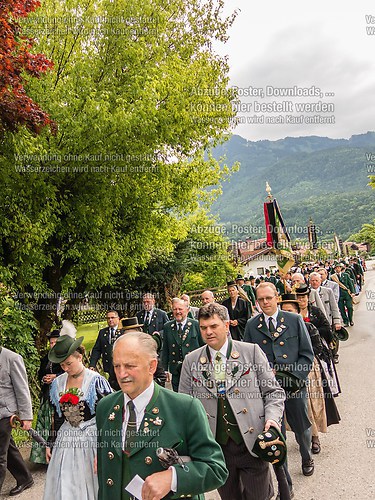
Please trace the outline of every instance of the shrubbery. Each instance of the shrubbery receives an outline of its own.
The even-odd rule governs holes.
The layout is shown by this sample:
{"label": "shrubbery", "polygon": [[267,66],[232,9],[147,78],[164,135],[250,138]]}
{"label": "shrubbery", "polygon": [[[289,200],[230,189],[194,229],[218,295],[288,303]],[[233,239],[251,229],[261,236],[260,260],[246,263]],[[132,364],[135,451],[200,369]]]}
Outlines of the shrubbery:
{"label": "shrubbery", "polygon": [[35,375],[39,367],[39,356],[35,344],[35,337],[37,329],[36,323],[33,314],[15,299],[10,288],[0,281],[0,345],[13,351],[19,354],[23,357],[29,378]]}

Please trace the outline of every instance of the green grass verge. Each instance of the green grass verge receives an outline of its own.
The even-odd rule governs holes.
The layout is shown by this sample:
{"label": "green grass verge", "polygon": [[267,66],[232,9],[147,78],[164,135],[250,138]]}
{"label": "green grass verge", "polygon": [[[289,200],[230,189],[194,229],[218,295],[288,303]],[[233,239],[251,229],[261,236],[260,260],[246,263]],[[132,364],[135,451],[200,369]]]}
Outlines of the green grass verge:
{"label": "green grass verge", "polygon": [[107,325],[106,321],[97,323],[99,322],[80,325],[77,329],[77,337],[84,336],[83,344],[87,352],[91,351],[91,350],[94,345],[98,335],[99,330]]}

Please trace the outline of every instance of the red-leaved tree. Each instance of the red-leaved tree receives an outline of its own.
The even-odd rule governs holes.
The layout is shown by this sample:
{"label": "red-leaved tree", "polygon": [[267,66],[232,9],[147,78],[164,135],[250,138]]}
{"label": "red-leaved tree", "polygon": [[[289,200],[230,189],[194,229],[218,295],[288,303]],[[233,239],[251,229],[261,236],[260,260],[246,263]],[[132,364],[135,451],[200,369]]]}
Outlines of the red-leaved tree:
{"label": "red-leaved tree", "polygon": [[33,44],[33,40],[23,36],[21,28],[17,20],[26,16],[40,6],[40,2],[36,0],[0,0],[0,132],[5,130],[16,131],[22,124],[29,130],[36,134],[40,132],[42,128],[48,125],[54,130],[55,125],[47,113],[42,110],[39,105],[28,96],[24,87],[27,75],[38,78],[54,65],[42,54],[31,54],[30,50]]}

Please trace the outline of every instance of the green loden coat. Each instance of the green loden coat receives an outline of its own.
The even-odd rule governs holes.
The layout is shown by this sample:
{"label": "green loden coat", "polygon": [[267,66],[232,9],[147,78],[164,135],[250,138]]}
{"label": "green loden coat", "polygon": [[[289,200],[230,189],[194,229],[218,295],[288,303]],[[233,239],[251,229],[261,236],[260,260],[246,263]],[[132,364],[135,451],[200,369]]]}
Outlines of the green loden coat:
{"label": "green loden coat", "polygon": [[[176,319],[165,324],[164,327],[163,350],[161,358],[162,364],[165,370],[170,372],[173,375],[179,375],[181,370],[182,362],[186,355],[205,344],[201,336],[199,325],[198,321],[188,318],[183,330],[184,340],[182,341],[179,337]],[[181,346],[182,356],[182,360],[180,360],[179,351],[179,346]]]}
{"label": "green loden coat", "polygon": [[[122,495],[123,489],[136,474],[144,479],[151,474],[165,470],[156,456],[156,450],[160,447],[176,449],[180,456],[189,456],[192,461],[187,463],[188,472],[178,465],[174,466],[177,472],[177,491],[174,495],[171,491],[164,499],[185,498],[204,499],[203,493],[218,488],[224,484],[228,475],[221,449],[212,435],[205,411],[200,401],[184,394],[174,393],[155,384],[153,396],[146,408],[144,417],[139,429],[142,434],[128,457],[123,453],[121,432],[123,419],[124,397],[121,390],[102,399],[97,406],[96,418],[98,431],[98,460],[99,500],[119,500],[126,497]],[[126,473],[124,478],[122,473],[124,465]],[[128,460],[128,467],[122,462]]]}

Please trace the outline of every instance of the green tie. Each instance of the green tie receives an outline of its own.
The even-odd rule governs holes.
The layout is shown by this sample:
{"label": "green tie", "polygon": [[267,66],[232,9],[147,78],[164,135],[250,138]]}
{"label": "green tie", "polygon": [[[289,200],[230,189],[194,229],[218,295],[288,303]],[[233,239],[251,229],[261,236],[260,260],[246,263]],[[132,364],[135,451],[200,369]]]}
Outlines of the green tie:
{"label": "green tie", "polygon": [[124,451],[128,454],[132,451],[133,445],[137,438],[137,425],[135,409],[134,403],[131,399],[127,404],[129,415],[126,431],[125,447]]}
{"label": "green tie", "polygon": [[273,335],[276,331],[276,329],[273,322],[272,317],[270,317],[269,320],[269,332]]}
{"label": "green tie", "polygon": [[217,353],[214,360],[214,374],[215,380],[220,381],[224,381],[226,377],[225,369],[225,365],[222,360],[222,356],[219,351]]}

